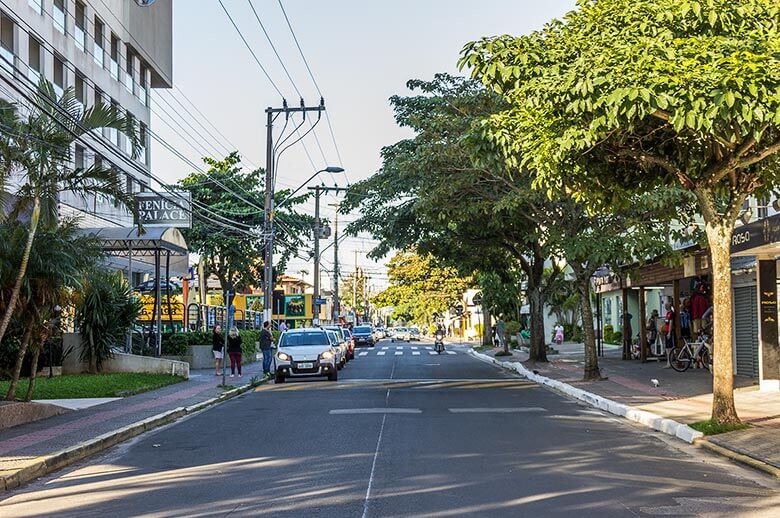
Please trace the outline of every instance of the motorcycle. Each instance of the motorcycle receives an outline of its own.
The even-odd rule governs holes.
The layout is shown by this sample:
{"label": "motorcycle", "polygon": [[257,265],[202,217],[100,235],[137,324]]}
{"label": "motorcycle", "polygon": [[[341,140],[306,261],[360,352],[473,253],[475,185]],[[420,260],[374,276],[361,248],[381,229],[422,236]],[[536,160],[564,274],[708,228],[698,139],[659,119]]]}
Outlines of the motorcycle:
{"label": "motorcycle", "polygon": [[444,350],[444,333],[440,332],[437,332],[435,336],[434,350],[439,354],[440,354],[445,351]]}

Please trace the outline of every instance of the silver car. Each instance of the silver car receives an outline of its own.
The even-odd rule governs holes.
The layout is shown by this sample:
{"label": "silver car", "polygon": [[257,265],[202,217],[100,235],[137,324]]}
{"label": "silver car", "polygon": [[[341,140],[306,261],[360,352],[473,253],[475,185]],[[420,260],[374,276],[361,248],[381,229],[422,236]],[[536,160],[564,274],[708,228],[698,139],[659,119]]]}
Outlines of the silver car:
{"label": "silver car", "polygon": [[279,339],[276,357],[276,365],[275,383],[284,383],[285,379],[297,377],[313,377],[326,376],[329,381],[338,381],[338,364],[340,360],[340,349],[332,343],[333,338],[328,336],[328,332],[320,328],[301,328],[285,331]]}
{"label": "silver car", "polygon": [[345,330],[339,326],[324,326],[323,328],[328,331],[331,331],[335,333],[339,340],[339,345],[342,351],[343,363],[346,364],[349,360],[353,359],[353,354],[352,354],[349,342],[349,338],[345,332]]}
{"label": "silver car", "polygon": [[343,335],[341,335],[336,331],[324,328],[333,347],[338,350],[337,357],[337,368],[340,369],[346,365],[347,361],[347,355],[348,347],[346,343],[343,339]]}

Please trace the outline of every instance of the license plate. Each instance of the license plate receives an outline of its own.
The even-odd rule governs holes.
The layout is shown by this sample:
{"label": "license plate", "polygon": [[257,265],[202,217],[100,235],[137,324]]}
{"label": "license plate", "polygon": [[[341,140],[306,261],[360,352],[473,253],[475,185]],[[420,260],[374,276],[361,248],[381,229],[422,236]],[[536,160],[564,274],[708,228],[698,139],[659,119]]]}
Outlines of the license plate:
{"label": "license plate", "polygon": [[313,368],[313,363],[298,363],[297,366],[300,369],[309,369]]}

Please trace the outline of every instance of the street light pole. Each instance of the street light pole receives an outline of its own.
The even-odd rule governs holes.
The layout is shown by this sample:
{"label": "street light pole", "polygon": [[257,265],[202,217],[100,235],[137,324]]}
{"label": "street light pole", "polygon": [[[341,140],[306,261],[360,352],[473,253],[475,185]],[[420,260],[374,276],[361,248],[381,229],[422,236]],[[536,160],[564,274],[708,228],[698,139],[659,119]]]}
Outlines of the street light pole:
{"label": "street light pole", "polygon": [[314,271],[313,282],[314,286],[313,291],[313,316],[312,325],[319,325],[320,307],[319,303],[320,281],[320,253],[319,249],[320,233],[320,186],[314,186],[315,196],[315,212],[314,235]]}
{"label": "street light pole", "polygon": [[338,211],[337,211],[334,218],[334,277],[333,300],[333,323],[338,325],[340,312],[339,291],[339,267],[338,244]]}
{"label": "street light pole", "polygon": [[[269,107],[266,111],[267,115],[267,155],[265,175],[264,231],[265,246],[264,255],[264,321],[272,322],[273,276],[273,174],[273,137],[272,133],[273,125],[273,109]],[[223,385],[224,383],[224,373],[223,375]]]}

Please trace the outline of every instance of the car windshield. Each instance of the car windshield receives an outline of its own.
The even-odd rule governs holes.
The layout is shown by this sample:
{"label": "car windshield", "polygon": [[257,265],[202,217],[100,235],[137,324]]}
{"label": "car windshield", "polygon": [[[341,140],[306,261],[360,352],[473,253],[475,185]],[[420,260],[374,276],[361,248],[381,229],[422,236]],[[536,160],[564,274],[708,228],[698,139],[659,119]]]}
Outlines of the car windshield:
{"label": "car windshield", "polygon": [[344,332],[342,328],[334,327],[327,327],[324,329],[326,329],[335,333],[338,337],[340,341],[344,339]]}
{"label": "car windshield", "polygon": [[400,332],[402,333],[407,331],[407,328],[401,327],[396,329],[396,332]]}
{"label": "car windshield", "polygon": [[411,327],[410,332],[414,333],[418,333],[419,335],[419,331],[420,332],[418,328],[412,328]]}
{"label": "car windshield", "polygon": [[328,337],[332,344],[335,344],[339,342],[339,340],[335,332],[333,331],[327,331]]}
{"label": "car windshield", "polygon": [[329,340],[324,331],[298,331],[294,332],[287,332],[282,335],[280,339],[280,347],[310,346],[313,345],[330,345]]}
{"label": "car windshield", "polygon": [[370,334],[371,332],[371,328],[367,326],[359,326],[354,328],[354,333],[357,334],[357,333],[364,334]]}

